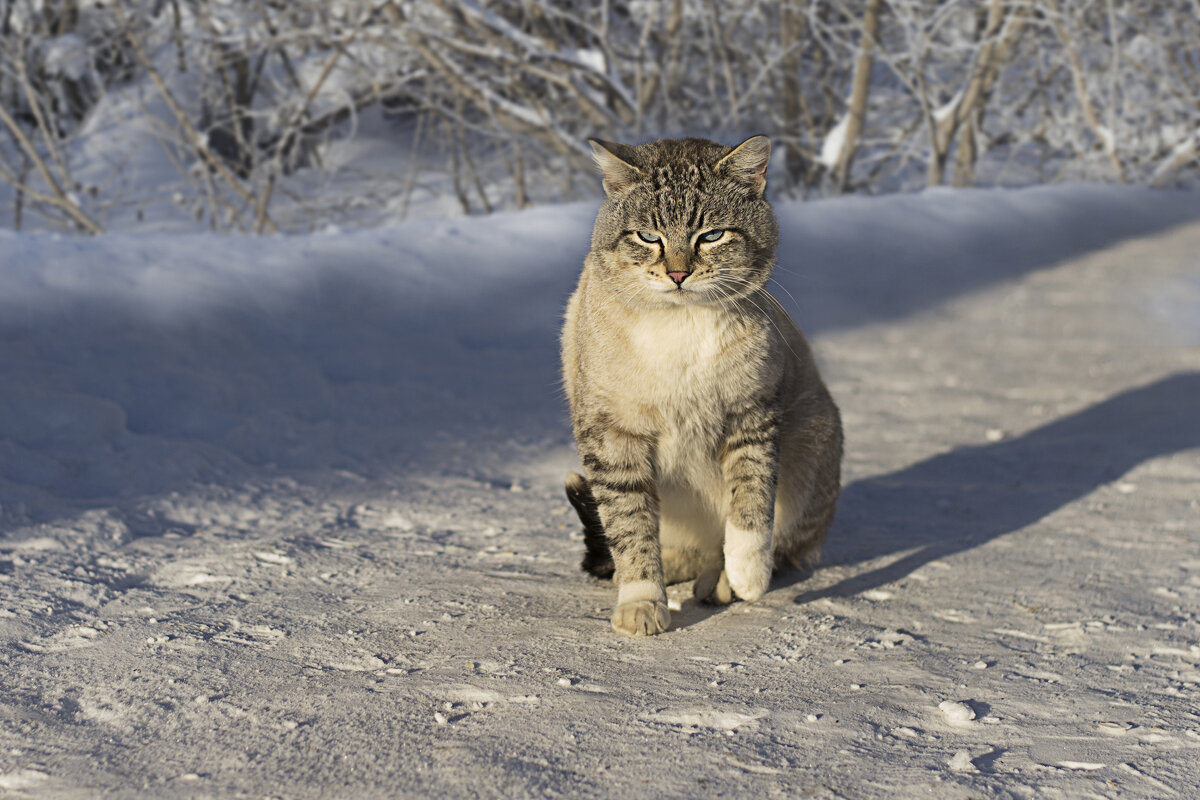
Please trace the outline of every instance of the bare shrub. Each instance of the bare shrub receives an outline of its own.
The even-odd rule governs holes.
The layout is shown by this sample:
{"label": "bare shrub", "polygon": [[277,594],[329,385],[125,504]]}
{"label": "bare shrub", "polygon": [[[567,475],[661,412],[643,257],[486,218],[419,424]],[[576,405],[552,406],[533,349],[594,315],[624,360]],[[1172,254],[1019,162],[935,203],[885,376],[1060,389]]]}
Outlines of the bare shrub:
{"label": "bare shrub", "polygon": [[[707,135],[731,140],[759,131],[771,134],[780,150],[772,190],[789,195],[847,191],[890,191],[950,181],[959,186],[1080,178],[1167,185],[1195,180],[1200,138],[1200,8],[1167,0],[781,0],[422,0],[366,0],[223,3],[210,0],[116,0],[102,4],[63,0],[0,0],[0,186],[14,228],[36,216],[42,225],[96,234],[121,213],[170,202],[213,229],[267,232],[317,226],[330,220],[402,218],[418,203],[444,195],[466,214],[568,199],[593,190],[576,176],[588,168],[587,136],[641,140],[667,135]],[[172,166],[174,177],[150,190],[119,163],[97,166],[91,136],[135,124]],[[369,121],[404,143],[394,168],[351,176],[341,154]]]}

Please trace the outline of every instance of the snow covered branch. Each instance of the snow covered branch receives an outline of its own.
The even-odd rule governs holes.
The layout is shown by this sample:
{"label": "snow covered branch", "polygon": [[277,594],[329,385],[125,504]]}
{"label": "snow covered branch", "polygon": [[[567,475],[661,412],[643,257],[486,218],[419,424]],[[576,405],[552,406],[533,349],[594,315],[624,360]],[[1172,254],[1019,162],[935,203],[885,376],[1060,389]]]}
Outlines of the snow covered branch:
{"label": "snow covered branch", "polygon": [[928,185],[1025,184],[1070,178],[1163,185],[1194,183],[1200,176],[1194,140],[1200,125],[1200,21],[1192,5],[1156,0],[742,0],[421,0],[293,0],[287,3],[232,3],[215,0],[0,0],[0,218],[17,227],[35,214],[53,227],[92,232],[151,219],[245,232],[287,230],[345,221],[363,225],[413,213],[469,213],[567,200],[595,192],[585,141],[590,136],[637,141],[663,136],[700,135],[732,141],[760,131],[774,137],[780,152],[769,183],[774,192],[896,191]]}

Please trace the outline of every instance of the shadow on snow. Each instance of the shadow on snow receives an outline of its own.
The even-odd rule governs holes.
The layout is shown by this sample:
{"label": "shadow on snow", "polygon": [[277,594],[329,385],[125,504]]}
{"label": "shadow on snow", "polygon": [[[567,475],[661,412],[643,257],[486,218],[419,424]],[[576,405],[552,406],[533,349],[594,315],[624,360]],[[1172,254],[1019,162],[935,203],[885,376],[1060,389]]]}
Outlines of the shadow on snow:
{"label": "shadow on snow", "polygon": [[1185,372],[1122,393],[1007,441],[960,448],[922,461],[895,472],[856,481],[845,488],[825,553],[826,564],[854,564],[912,550],[897,560],[822,589],[804,592],[795,601],[804,604],[823,597],[851,595],[899,580],[924,565],[1022,529],[1117,478],[1146,460],[1200,447],[1200,416],[1195,413],[1200,396],[1200,372]]}

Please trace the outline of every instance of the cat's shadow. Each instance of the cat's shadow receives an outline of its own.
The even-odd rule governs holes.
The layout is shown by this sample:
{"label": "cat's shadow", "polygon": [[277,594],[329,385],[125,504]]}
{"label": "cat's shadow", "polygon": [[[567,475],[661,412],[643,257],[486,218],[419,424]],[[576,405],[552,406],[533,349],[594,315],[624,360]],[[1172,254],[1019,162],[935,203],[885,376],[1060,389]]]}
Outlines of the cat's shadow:
{"label": "cat's shadow", "polygon": [[698,624],[729,608],[730,606],[714,605],[689,597],[680,604],[680,608],[671,610],[671,621],[669,631],[675,631],[682,630]]}
{"label": "cat's shadow", "polygon": [[[854,595],[899,580],[928,563],[980,545],[1027,526],[1122,475],[1146,460],[1200,446],[1200,372],[1179,373],[1120,393],[1079,412],[1061,418],[1015,438],[984,445],[964,447],[919,462],[898,471],[857,481],[845,487],[838,505],[838,515],[825,547],[824,564],[852,567],[893,554],[905,554],[894,561],[796,596],[795,603],[804,604],[822,598]],[[776,578],[796,583],[801,576],[786,573]]]}

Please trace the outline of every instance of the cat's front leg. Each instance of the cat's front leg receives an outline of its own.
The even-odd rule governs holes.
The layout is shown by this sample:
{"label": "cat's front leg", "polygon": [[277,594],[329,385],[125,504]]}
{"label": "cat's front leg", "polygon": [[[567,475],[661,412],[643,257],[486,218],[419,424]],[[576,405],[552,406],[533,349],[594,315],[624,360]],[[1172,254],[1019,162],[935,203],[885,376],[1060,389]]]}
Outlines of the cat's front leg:
{"label": "cat's front leg", "polygon": [[728,416],[726,426],[726,437],[721,450],[721,463],[726,483],[728,508],[723,548],[725,573],[729,585],[741,600],[757,600],[768,588],[773,567],[773,541],[774,509],[778,470],[778,420],[775,412],[756,403]]}
{"label": "cat's front leg", "polygon": [[577,440],[592,493],[595,499],[613,559],[618,590],[617,604],[611,620],[614,630],[625,635],[652,635],[665,631],[669,624],[658,528],[659,504],[654,478],[654,445],[651,439],[622,429],[601,417],[577,425]]}

